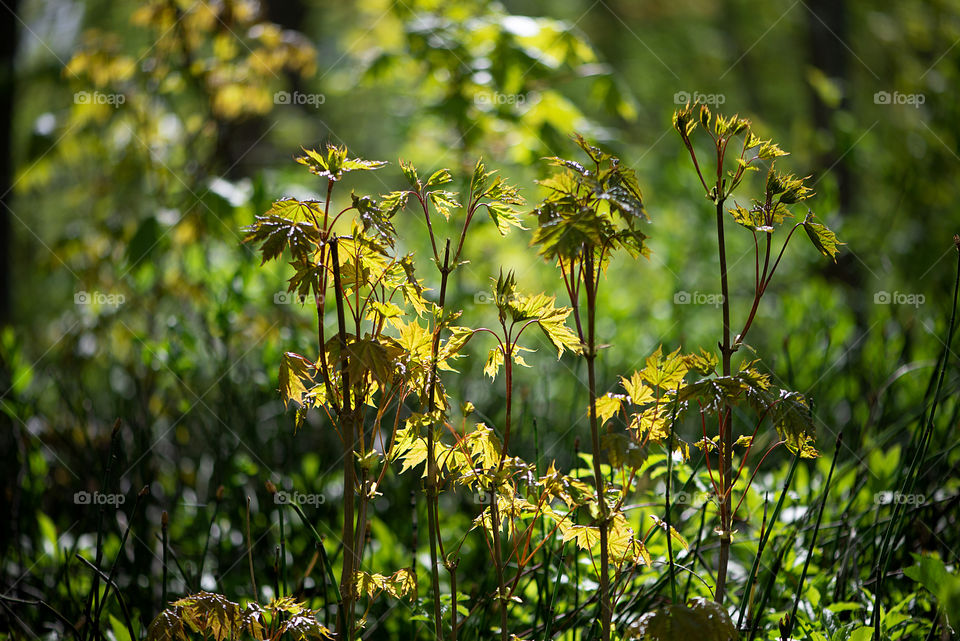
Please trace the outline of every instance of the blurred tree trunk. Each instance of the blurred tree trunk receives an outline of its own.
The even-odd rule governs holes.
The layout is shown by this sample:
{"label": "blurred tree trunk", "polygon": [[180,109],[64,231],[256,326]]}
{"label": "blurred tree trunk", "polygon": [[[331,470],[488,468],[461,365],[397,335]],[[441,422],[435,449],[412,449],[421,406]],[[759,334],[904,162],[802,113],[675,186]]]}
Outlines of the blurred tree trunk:
{"label": "blurred tree trunk", "polygon": [[[835,113],[849,109],[849,93],[851,89],[849,35],[849,5],[847,0],[808,0],[806,5],[809,58],[811,65],[822,72],[840,91],[840,101],[830,104],[811,82],[807,83],[811,104],[814,136],[832,141],[831,147],[823,149],[816,161],[823,173],[831,173],[836,182],[838,214],[842,216],[851,215],[854,201],[855,177],[846,156],[850,145],[855,143],[836,129],[834,122]],[[836,263],[828,263],[821,269],[825,278],[845,285],[848,289],[848,298],[857,329],[846,356],[847,368],[846,374],[861,391],[851,390],[851,396],[874,389],[866,370],[861,366],[865,341],[860,339],[870,332],[868,307],[872,301],[870,295],[865,293],[867,277],[863,262],[850,251],[840,252]],[[846,431],[850,442],[859,442],[861,437],[858,426]]]}
{"label": "blurred tree trunk", "polygon": [[17,43],[16,17],[19,6],[18,0],[9,0],[5,4],[5,11],[11,14],[4,19],[0,28],[0,328],[11,321],[10,271],[11,267],[10,255],[12,246],[9,203],[12,198],[13,152],[11,139],[15,82],[15,73],[14,60]]}
{"label": "blurred tree trunk", "polygon": [[[753,55],[743,55],[736,63],[732,71],[740,88],[737,96],[731,96],[730,106],[724,105],[725,110],[730,113],[747,111],[759,114],[766,112],[759,91],[759,84],[755,79],[762,76],[755,63],[756,59]],[[728,41],[735,60],[744,52],[749,52],[757,36],[747,32],[752,20],[755,16],[756,9],[752,2],[745,3],[739,0],[727,0],[721,14],[728,17],[727,28],[721,30]]]}
{"label": "blurred tree trunk", "polygon": [[[836,111],[848,109],[847,93],[850,89],[849,66],[849,51],[846,42],[849,36],[847,4],[846,0],[807,0],[807,32],[811,65],[820,71],[841,89],[841,98],[839,104],[829,105],[820,93],[808,82],[815,131],[827,133],[831,139],[838,140],[833,133],[833,116]],[[845,151],[835,147],[823,153],[818,165],[829,169],[836,177],[841,212],[847,212],[851,203],[851,176],[849,164],[842,158]]]}
{"label": "blurred tree trunk", "polygon": [[[807,83],[811,104],[814,135],[833,142],[820,153],[815,163],[826,173],[830,173],[836,182],[838,210],[841,215],[851,214],[854,198],[854,176],[846,156],[853,141],[838,132],[834,124],[834,115],[849,108],[850,75],[849,25],[848,1],[844,0],[809,0],[806,6],[809,62],[840,89],[840,101],[830,104],[812,83]],[[864,286],[865,276],[862,264],[850,252],[842,252],[836,264],[831,264],[823,270],[826,275],[859,290]],[[863,311],[855,307],[855,311],[860,328],[865,330],[866,317]]]}
{"label": "blurred tree trunk", "polygon": [[268,0],[265,2],[266,10],[266,14],[269,19],[287,29],[293,29],[299,31],[303,31],[303,25],[306,14],[306,6],[302,0]]}
{"label": "blurred tree trunk", "polygon": [[[13,152],[12,143],[12,125],[15,78],[14,58],[16,53],[17,21],[15,17],[20,4],[15,0],[7,0],[4,11],[12,14],[4,17],[0,31],[0,115],[0,331],[11,322],[10,257],[12,247],[9,203],[12,199]],[[0,449],[7,458],[0,481],[4,490],[0,494],[0,512],[8,522],[0,534],[0,553],[6,558],[10,545],[19,538],[19,475],[26,462],[18,437],[19,431],[5,412],[0,412]],[[0,353],[0,398],[8,394],[12,386],[12,371]]]}
{"label": "blurred tree trunk", "polygon": [[[275,114],[268,117],[256,117],[237,122],[217,120],[218,133],[215,154],[215,173],[222,173],[229,178],[237,178],[249,175],[254,172],[260,159],[254,148],[263,140],[275,120]],[[267,0],[263,5],[263,17],[285,28],[303,32],[307,9],[303,0]],[[289,90],[301,90],[299,75],[291,74],[287,79],[293,83]]]}

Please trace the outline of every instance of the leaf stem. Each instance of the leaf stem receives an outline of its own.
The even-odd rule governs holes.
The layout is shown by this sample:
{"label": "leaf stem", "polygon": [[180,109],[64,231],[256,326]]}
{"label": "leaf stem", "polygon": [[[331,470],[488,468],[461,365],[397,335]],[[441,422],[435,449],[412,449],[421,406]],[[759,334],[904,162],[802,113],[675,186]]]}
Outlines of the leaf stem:
{"label": "leaf stem", "polygon": [[608,510],[605,494],[605,480],[600,469],[600,442],[596,398],[596,374],[595,370],[596,350],[595,332],[597,289],[597,282],[595,278],[595,257],[591,249],[584,247],[582,261],[584,270],[583,281],[586,287],[587,317],[586,355],[588,374],[589,406],[594,475],[598,504],[600,540],[600,587],[601,635],[602,641],[611,641],[612,605],[610,598],[608,544]]}
{"label": "leaf stem", "polygon": [[[430,424],[427,435],[427,493],[428,525],[431,565],[431,579],[434,599],[433,603],[435,635],[438,640],[443,641],[443,633],[440,600],[439,567],[437,544],[440,536],[438,524],[438,473],[435,452],[434,426]],[[448,239],[445,248],[443,264],[440,268],[441,276],[441,285],[438,306],[442,317],[435,322],[431,350],[431,368],[428,395],[428,412],[431,416],[436,408],[436,390],[438,358],[441,326],[449,272],[449,254],[450,244]]]}
{"label": "leaf stem", "polygon": [[[724,603],[731,539],[732,519],[731,482],[733,474],[732,461],[733,432],[731,422],[732,414],[729,405],[724,404],[720,411],[720,441],[721,449],[720,500],[720,544],[715,601],[719,604]],[[724,377],[730,377],[732,355],[730,331],[730,305],[724,227],[724,200],[719,195],[722,188],[721,181],[718,173],[716,212],[717,232],[721,285],[722,307],[722,341],[720,345],[722,361],[722,372]]]}
{"label": "leaf stem", "polygon": [[353,635],[354,576],[356,557],[354,546],[354,522],[355,474],[354,464],[355,456],[356,427],[351,409],[348,355],[344,309],[344,294],[341,284],[338,254],[338,240],[335,236],[330,243],[335,295],[337,306],[337,317],[340,348],[342,395],[340,418],[345,451],[343,475],[344,515],[342,534],[342,541],[344,552],[340,585],[341,602],[338,611],[338,629],[341,636],[348,641],[352,641]]}

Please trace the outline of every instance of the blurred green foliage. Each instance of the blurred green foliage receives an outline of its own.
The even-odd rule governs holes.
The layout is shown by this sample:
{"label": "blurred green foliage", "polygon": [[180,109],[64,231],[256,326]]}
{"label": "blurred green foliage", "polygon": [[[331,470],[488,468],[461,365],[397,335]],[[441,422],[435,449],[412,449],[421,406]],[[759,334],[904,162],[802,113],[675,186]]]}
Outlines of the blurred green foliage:
{"label": "blurred green foliage", "polygon": [[[161,512],[169,514],[170,601],[204,588],[236,600],[252,596],[246,548],[247,500],[260,599],[277,596],[278,510],[263,483],[327,497],[306,510],[333,554],[341,488],[330,467],[340,443],[316,415],[299,434],[277,393],[280,356],[287,351],[308,352],[316,330],[310,308],[289,303],[283,265],[261,267],[239,232],[282,194],[309,198],[322,188],[288,159],[323,142],[346,143],[365,157],[391,159],[391,171],[358,179],[360,193],[388,193],[401,182],[397,157],[414,161],[426,175],[448,165],[467,175],[478,155],[520,184],[528,203],[540,200],[545,156],[570,156],[574,129],[614,152],[636,171],[651,215],[648,265],[613,258],[599,297],[598,342],[612,345],[596,363],[602,392],[611,391],[656,348],[712,346],[718,330],[715,307],[682,303],[684,294],[718,294],[711,218],[669,117],[684,99],[698,98],[753,120],[755,132],[791,150],[790,168],[811,168],[818,215],[848,243],[833,265],[811,248],[788,253],[750,337],[777,384],[812,398],[823,458],[798,465],[756,589],[776,564],[781,589],[760,613],[762,638],[777,639],[777,622],[791,607],[837,431],[845,435],[799,617],[810,638],[869,638],[878,547],[927,417],[936,363],[947,354],[944,396],[914,493],[926,501],[906,508],[882,596],[885,639],[921,638],[955,614],[936,605],[956,602],[958,467],[958,357],[945,346],[954,275],[960,106],[952,94],[960,79],[960,2],[907,0],[883,6],[861,0],[756,3],[743,0],[589,0],[284,2],[152,0],[142,3],[20,1],[11,155],[15,172],[3,205],[13,227],[11,319],[0,334],[0,428],[3,432],[2,596],[0,615],[0,635],[55,637],[67,628],[39,599],[81,629],[94,575],[75,553],[115,573],[138,633],[162,608]],[[524,455],[578,470],[577,438],[588,434],[581,362],[569,358],[517,374],[515,449]],[[481,323],[496,321],[489,280],[503,266],[529,291],[560,292],[560,283],[520,233],[504,239],[488,224],[469,239],[462,280],[447,296]],[[408,566],[417,529],[409,479],[397,476],[373,504],[370,562],[375,569]],[[773,456],[746,497],[733,553],[737,576],[746,576],[755,557],[763,513],[783,485],[790,459]],[[464,360],[453,396],[473,402],[479,417],[494,425],[503,412],[502,391],[483,380],[483,358]],[[299,523],[286,521],[288,563],[314,568],[298,592],[322,611],[326,592],[313,539]],[[692,544],[706,537],[698,512],[709,481],[705,471],[680,463],[672,470],[692,499],[676,526]],[[666,599],[663,565],[653,565],[644,592],[625,599],[623,629]],[[630,520],[646,524],[661,511],[665,455],[649,455],[649,483]],[[412,637],[409,613],[379,621],[388,604],[368,615],[376,638]],[[442,511],[454,531],[470,529],[472,497],[449,495]],[[427,230],[409,220],[402,236],[420,266],[429,262]],[[467,542],[460,573],[483,578],[483,554]],[[711,576],[684,574],[685,596],[710,596]],[[98,492],[127,497],[120,510],[80,502]],[[751,258],[749,235],[730,238],[731,262]],[[575,609],[595,586],[586,584],[565,591],[563,608]],[[730,295],[741,310],[754,296],[746,280]],[[666,559],[666,538],[653,536],[646,545],[654,559]],[[107,606],[115,636],[126,627],[116,600]],[[579,566],[568,558],[567,583],[575,583]],[[699,438],[699,425],[686,424],[683,437]],[[133,512],[134,496],[145,485],[149,491]]]}

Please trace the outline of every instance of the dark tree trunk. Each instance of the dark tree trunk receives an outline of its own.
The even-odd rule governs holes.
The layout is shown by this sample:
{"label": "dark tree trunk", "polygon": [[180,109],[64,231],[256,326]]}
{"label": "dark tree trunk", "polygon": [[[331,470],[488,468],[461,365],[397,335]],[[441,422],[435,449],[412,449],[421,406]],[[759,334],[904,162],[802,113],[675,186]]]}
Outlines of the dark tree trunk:
{"label": "dark tree trunk", "polygon": [[[845,156],[852,141],[837,135],[832,121],[835,113],[849,108],[848,94],[851,88],[850,69],[850,52],[845,43],[849,41],[849,16],[847,0],[810,0],[805,6],[807,21],[807,32],[810,64],[841,88],[842,94],[839,104],[832,105],[827,103],[814,87],[809,88],[812,119],[815,135],[829,136],[836,144],[816,159],[817,166],[833,175],[836,181],[839,213],[845,215],[851,213],[854,200],[854,177],[850,165]],[[828,278],[844,283],[856,291],[861,291],[866,279],[862,263],[849,252],[842,252],[835,264],[831,263],[822,270]],[[861,306],[854,305],[854,311],[861,330],[866,330],[866,316]]]}
{"label": "dark tree trunk", "polygon": [[757,53],[751,49],[756,41],[756,34],[749,30],[756,9],[752,3],[747,3],[737,0],[728,0],[723,6],[722,15],[728,18],[726,28],[720,29],[730,44],[732,57],[731,62],[736,61],[730,73],[735,75],[738,91],[737,96],[728,96],[729,102],[725,102],[721,110],[728,114],[738,112],[751,112],[762,115],[766,111],[759,90],[760,84],[755,79],[762,77],[761,72],[756,63],[758,58],[750,53]]}
{"label": "dark tree trunk", "polygon": [[[19,6],[18,0],[8,0],[0,12],[10,13],[0,20],[0,100],[0,331],[11,322],[11,256],[12,242],[9,204],[12,199],[13,152],[11,140],[15,81],[16,26],[17,22],[15,16]],[[0,555],[6,558],[11,546],[19,536],[19,481],[18,477],[26,462],[18,440],[19,431],[5,412],[0,412],[0,451],[4,452],[6,461],[0,480],[0,512],[10,524],[0,529]],[[12,372],[0,353],[0,397],[7,396],[12,386]]]}
{"label": "dark tree trunk", "polygon": [[302,31],[304,19],[306,15],[306,8],[303,0],[268,0],[265,4],[267,18],[287,29],[291,29]]}
{"label": "dark tree trunk", "polygon": [[[261,117],[256,117],[237,122],[225,121],[218,121],[218,131],[215,155],[215,169],[217,173],[223,172],[226,177],[233,179],[249,175],[259,169],[258,164],[261,160],[254,147],[261,143],[270,126],[270,119]],[[302,32],[307,14],[306,4],[301,0],[268,0],[263,3],[262,17],[285,28]],[[292,74],[287,78],[292,84],[290,90],[302,90],[298,76]]]}
{"label": "dark tree trunk", "polygon": [[[809,0],[805,7],[807,15],[807,31],[810,63],[841,88],[840,104],[828,105],[814,87],[810,86],[811,114],[815,135],[829,137],[835,145],[816,159],[819,172],[830,172],[836,181],[839,216],[851,215],[854,204],[855,176],[845,155],[853,141],[837,134],[833,121],[835,112],[849,109],[848,95],[851,89],[849,38],[849,16],[847,0]],[[872,302],[865,294],[867,275],[863,263],[851,252],[841,252],[836,262],[825,264],[821,272],[827,280],[840,283],[847,288],[857,332],[847,354],[848,369],[847,374],[865,394],[874,388],[866,372],[859,364],[863,362],[863,338],[869,331],[869,307]],[[852,442],[860,442],[859,428],[855,427],[849,436]]]}
{"label": "dark tree trunk", "polygon": [[[848,21],[847,4],[845,0],[809,0],[806,6],[810,63],[831,80],[839,85],[845,94],[838,105],[828,105],[814,88],[810,89],[813,122],[816,132],[828,132],[832,130],[832,122],[834,111],[846,109],[848,101],[846,95],[850,88],[848,63],[849,53],[845,42],[848,37]],[[842,212],[847,212],[851,203],[851,177],[849,164],[843,159],[844,149],[834,148],[824,154],[819,163],[822,167],[827,168],[836,176],[840,208]]]}
{"label": "dark tree trunk", "polygon": [[10,0],[4,4],[4,11],[10,14],[0,21],[0,87],[0,328],[11,321],[11,279],[10,275],[11,263],[10,256],[12,245],[9,203],[12,199],[13,153],[11,140],[15,83],[15,71],[14,60],[17,46],[16,13],[19,7],[19,0]]}

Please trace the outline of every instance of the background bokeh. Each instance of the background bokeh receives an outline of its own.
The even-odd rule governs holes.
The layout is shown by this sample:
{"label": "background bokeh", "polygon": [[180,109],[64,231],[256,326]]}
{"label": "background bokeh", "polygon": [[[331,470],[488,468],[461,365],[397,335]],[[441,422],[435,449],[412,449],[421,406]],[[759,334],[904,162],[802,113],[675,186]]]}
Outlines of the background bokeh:
{"label": "background bokeh", "polygon": [[[960,197],[960,2],[908,0],[881,4],[859,0],[535,0],[178,1],[4,0],[0,158],[0,407],[2,592],[8,596],[57,602],[69,619],[86,570],[68,560],[97,548],[98,520],[105,523],[104,557],[123,559],[117,578],[139,618],[148,622],[160,608],[160,512],[170,513],[170,536],[182,567],[171,580],[177,596],[200,587],[238,598],[249,595],[244,529],[248,496],[258,573],[272,573],[276,519],[264,481],[328,497],[309,514],[336,531],[339,440],[318,412],[297,435],[276,390],[280,355],[315,352],[311,308],[289,303],[284,262],[261,266],[240,231],[281,196],[318,194],[326,186],[291,160],[301,149],[345,143],[356,156],[390,161],[388,168],[351,180],[340,193],[385,193],[401,184],[398,158],[412,160],[425,175],[444,166],[465,177],[479,156],[519,185],[531,208],[542,195],[534,181],[548,172],[542,156],[574,154],[574,130],[617,155],[638,173],[650,219],[650,260],[614,259],[600,295],[600,385],[610,391],[657,347],[715,347],[720,324],[714,219],[670,118],[691,97],[752,120],[755,131],[791,153],[779,164],[815,185],[814,210],[847,244],[834,264],[801,238],[788,251],[748,341],[767,372],[813,399],[821,449],[832,454],[835,435],[843,431],[841,495],[831,515],[871,514],[873,493],[886,490],[910,448],[929,397],[928,382],[945,344],[954,280]],[[576,467],[575,440],[588,434],[583,364],[541,349],[533,369],[518,373],[516,451]],[[563,292],[553,266],[540,261],[524,232],[503,239],[488,223],[467,242],[468,265],[449,296],[476,326],[496,318],[487,293],[500,268],[513,269],[525,290]],[[940,412],[923,481],[943,501],[921,519],[909,551],[935,550],[954,563],[957,483],[957,401],[950,399]],[[407,562],[413,476],[392,475],[374,519],[375,561],[398,567]],[[484,351],[479,347],[449,391],[494,426],[503,412],[502,386],[482,377]],[[754,287],[752,235],[729,232],[734,315],[742,321]],[[0,624],[4,634],[43,636],[58,625],[41,609],[4,603]],[[410,213],[396,222],[406,249],[428,268],[423,221]],[[475,510],[468,497],[447,497],[450,529],[466,532]],[[110,489],[128,497],[121,509],[96,510],[76,496]],[[313,541],[298,531],[288,534],[291,559],[310,558]],[[803,465],[801,482],[820,488],[829,460]],[[789,458],[771,456],[765,486],[776,490]],[[122,553],[117,553],[136,492],[147,486]],[[947,395],[957,390],[956,354],[948,350]],[[848,576],[850,600],[870,574]]]}

